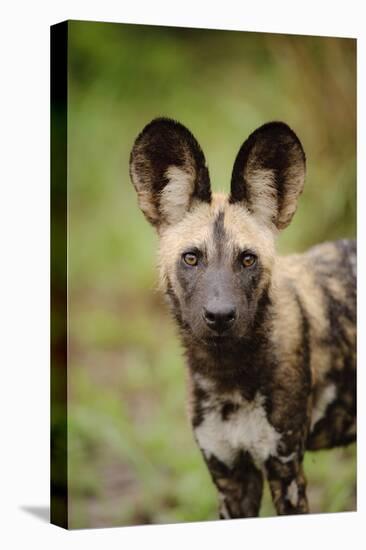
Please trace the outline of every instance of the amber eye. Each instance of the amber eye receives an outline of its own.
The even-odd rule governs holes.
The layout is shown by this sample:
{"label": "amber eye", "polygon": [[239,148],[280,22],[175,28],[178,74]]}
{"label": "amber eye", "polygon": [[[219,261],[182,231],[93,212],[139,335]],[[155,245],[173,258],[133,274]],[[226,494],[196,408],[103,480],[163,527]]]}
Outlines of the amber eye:
{"label": "amber eye", "polygon": [[242,261],[242,265],[246,268],[253,266],[256,261],[256,256],[253,254],[248,253],[244,254],[241,261]]}
{"label": "amber eye", "polygon": [[198,260],[197,255],[191,252],[183,254],[183,259],[186,264],[190,266],[194,266],[197,265]]}

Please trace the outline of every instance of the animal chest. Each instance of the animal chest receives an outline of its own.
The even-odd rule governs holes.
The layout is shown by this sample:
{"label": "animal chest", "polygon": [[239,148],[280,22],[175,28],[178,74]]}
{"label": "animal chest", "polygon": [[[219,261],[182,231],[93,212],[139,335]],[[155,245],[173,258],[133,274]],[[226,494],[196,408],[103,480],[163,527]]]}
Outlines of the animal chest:
{"label": "animal chest", "polygon": [[264,405],[265,397],[258,392],[252,401],[248,401],[237,392],[229,395],[218,396],[212,395],[206,398],[201,404],[200,422],[195,427],[195,437],[206,459],[210,459],[213,457],[229,467],[233,465],[240,452],[248,452],[257,467],[261,468],[269,456],[276,456],[278,444],[281,438],[281,434],[277,432],[268,419]]}

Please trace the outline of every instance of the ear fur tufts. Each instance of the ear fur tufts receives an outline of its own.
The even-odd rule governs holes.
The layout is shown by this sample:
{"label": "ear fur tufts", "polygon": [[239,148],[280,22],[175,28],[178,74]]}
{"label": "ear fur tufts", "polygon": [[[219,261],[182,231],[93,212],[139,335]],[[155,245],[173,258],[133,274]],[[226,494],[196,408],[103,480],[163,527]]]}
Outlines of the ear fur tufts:
{"label": "ear fur tufts", "polygon": [[188,129],[178,122],[167,118],[157,118],[152,121],[144,128],[135,141],[130,158],[130,176],[137,193],[140,207],[149,221],[155,226],[177,223],[190,208],[194,200],[206,202],[211,202],[211,193],[209,176],[204,155],[197,141]]}
{"label": "ear fur tufts", "polygon": [[285,228],[290,222],[296,210],[298,198],[303,190],[305,175],[305,154],[300,141],[291,128],[282,122],[270,122],[260,127],[251,134],[241,147],[235,161],[232,174],[230,203],[240,202],[251,212],[265,223],[274,225],[279,229]]}

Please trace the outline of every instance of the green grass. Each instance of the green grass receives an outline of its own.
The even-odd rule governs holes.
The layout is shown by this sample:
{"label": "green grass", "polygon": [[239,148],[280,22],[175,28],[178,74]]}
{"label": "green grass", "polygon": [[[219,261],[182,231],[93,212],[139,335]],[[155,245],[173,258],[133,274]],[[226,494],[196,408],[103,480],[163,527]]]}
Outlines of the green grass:
{"label": "green grass", "polygon": [[[294,223],[279,239],[280,252],[300,251],[319,241],[355,235],[355,41],[247,33],[205,32],[74,22],[70,26],[69,133],[69,283],[70,355],[68,429],[69,447],[70,526],[83,527],[216,519],[216,493],[194,441],[185,410],[185,374],[182,353],[174,327],[157,289],[156,235],[139,211],[128,173],[128,159],[133,140],[144,125],[155,116],[164,115],[179,119],[195,133],[207,156],[214,189],[228,190],[233,160],[243,140],[257,126],[269,120],[279,119],[288,122],[300,136],[308,156],[307,184]],[[308,454],[306,460],[311,508],[319,513],[355,509],[355,447],[344,450]],[[273,509],[266,489],[261,515],[273,515]]]}

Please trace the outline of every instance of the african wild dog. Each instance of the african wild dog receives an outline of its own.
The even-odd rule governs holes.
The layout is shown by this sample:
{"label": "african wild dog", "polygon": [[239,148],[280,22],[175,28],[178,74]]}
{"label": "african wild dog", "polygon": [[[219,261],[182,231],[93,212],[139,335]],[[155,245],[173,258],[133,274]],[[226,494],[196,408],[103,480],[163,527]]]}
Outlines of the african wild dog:
{"label": "african wild dog", "polygon": [[300,140],[286,124],[279,122],[265,124],[250,135],[241,148],[234,163],[229,196],[211,193],[209,175],[202,150],[193,136],[184,126],[172,120],[160,118],[149,123],[137,138],[131,154],[130,174],[138,196],[140,208],[159,233],[161,281],[180,329],[188,366],[191,419],[195,436],[219,494],[221,518],[258,516],[265,474],[268,480],[277,514],[308,513],[305,478],[302,466],[305,449],[329,448],[350,443],[356,436],[356,341],[356,242],[343,240],[319,245],[302,254],[280,257],[275,252],[275,236],[291,222],[304,184],[305,156]]}

